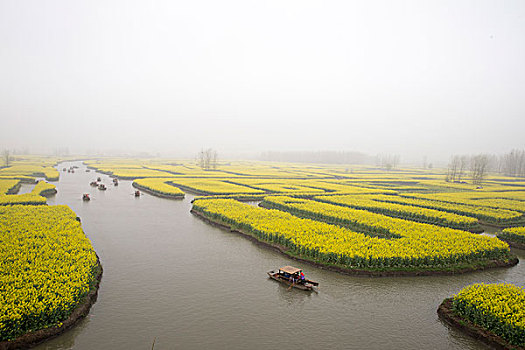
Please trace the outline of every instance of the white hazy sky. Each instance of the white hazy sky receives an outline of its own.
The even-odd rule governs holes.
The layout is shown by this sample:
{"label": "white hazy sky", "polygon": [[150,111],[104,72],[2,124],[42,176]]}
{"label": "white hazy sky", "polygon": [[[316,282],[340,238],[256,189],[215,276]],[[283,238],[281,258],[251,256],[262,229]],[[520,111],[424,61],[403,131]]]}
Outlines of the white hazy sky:
{"label": "white hazy sky", "polygon": [[305,1],[227,1],[48,1],[0,0],[0,146],[36,151],[64,147],[77,152],[93,149],[139,150],[177,154],[193,154],[203,147],[211,147],[228,154],[279,150],[351,150],[369,153],[397,153],[414,157],[447,157],[452,153],[504,152],[525,146],[525,1],[514,1]]}

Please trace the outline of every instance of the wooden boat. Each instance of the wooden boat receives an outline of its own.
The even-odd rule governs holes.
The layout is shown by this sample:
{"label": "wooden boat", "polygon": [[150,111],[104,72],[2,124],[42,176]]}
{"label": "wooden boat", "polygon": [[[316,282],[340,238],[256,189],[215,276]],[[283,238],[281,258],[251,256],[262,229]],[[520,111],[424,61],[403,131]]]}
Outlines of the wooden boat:
{"label": "wooden boat", "polygon": [[319,283],[311,280],[305,279],[301,280],[301,274],[302,270],[298,268],[290,266],[285,266],[280,268],[277,272],[273,270],[267,272],[268,276],[273,279],[280,282],[292,287],[303,290],[313,290],[313,287],[319,285]]}
{"label": "wooden boat", "polygon": [[136,196],[134,197],[139,197],[141,195],[140,191],[136,190],[134,194]]}
{"label": "wooden boat", "polygon": [[95,181],[91,181],[93,182],[90,182],[90,186],[95,187],[99,186],[97,185],[99,184]]}
{"label": "wooden boat", "polygon": [[90,197],[89,194],[86,193],[82,195],[84,196],[82,197],[83,201],[90,201]]}
{"label": "wooden boat", "polygon": [[99,190],[106,190],[107,189],[105,185],[103,184],[99,184],[98,187]]}

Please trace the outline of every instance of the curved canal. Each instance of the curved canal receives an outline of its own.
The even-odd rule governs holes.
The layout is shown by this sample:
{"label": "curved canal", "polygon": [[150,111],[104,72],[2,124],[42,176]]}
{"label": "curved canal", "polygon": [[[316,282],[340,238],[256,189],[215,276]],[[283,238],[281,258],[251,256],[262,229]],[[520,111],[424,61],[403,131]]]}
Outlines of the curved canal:
{"label": "curved canal", "polygon": [[[187,195],[184,200],[163,199],[146,194],[138,198],[134,198],[130,181],[123,181],[115,188],[108,176],[86,171],[80,162],[60,164],[58,169],[75,164],[81,167],[74,173],[61,172],[60,181],[56,183],[58,194],[48,200],[48,204],[65,204],[70,206],[82,220],[84,231],[92,242],[103,264],[104,272],[98,298],[89,315],[73,329],[40,345],[36,349],[151,349],[154,341],[156,349],[261,349],[297,347],[341,349],[486,349],[484,345],[448,327],[439,320],[436,311],[443,299],[456,293],[468,284],[479,282],[508,282],[523,286],[525,271],[523,262],[514,267],[454,276],[378,278],[345,276],[291,260],[278,253],[261,247],[239,235],[208,225],[190,213],[192,196]],[[319,293],[309,293],[298,290],[289,290],[284,286],[267,278],[266,271],[289,264],[304,268],[307,277],[320,282]],[[88,186],[98,175],[109,188],[105,192]],[[86,203],[81,200],[82,193],[91,193],[92,200]],[[521,261],[525,261],[525,251],[514,250]]]}

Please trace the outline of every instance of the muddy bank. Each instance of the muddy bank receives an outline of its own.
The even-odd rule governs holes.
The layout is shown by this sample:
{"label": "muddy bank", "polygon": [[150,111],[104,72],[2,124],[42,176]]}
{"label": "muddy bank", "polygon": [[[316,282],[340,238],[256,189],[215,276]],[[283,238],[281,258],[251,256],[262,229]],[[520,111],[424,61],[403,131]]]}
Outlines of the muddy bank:
{"label": "muddy bank", "polygon": [[512,345],[499,336],[483,328],[456,314],[452,308],[452,299],[447,297],[439,307],[437,311],[440,319],[455,328],[496,349],[506,349],[525,350],[525,348]]}
{"label": "muddy bank", "polygon": [[13,340],[0,342],[0,350],[23,349],[29,348],[34,346],[51,338],[58,336],[74,326],[77,322],[88,314],[91,307],[97,300],[99,286],[101,281],[103,270],[101,265],[97,257],[98,265],[98,271],[95,279],[95,283],[85,298],[84,302],[78,305],[69,317],[63,321],[61,326],[56,326],[27,333]]}
{"label": "muddy bank", "polygon": [[349,275],[376,277],[405,276],[422,276],[449,275],[460,274],[494,268],[510,267],[516,265],[519,261],[515,255],[507,260],[497,260],[481,261],[475,264],[460,266],[453,268],[439,270],[437,269],[408,269],[408,268],[396,270],[391,269],[383,270],[349,268],[341,265],[328,264],[324,262],[314,260],[308,257],[297,255],[289,250],[289,248],[281,245],[260,240],[252,234],[236,229],[222,222],[208,218],[203,213],[191,208],[190,212],[202,219],[206,222],[226,230],[240,234],[251,240],[257,244],[277,251],[288,256],[289,258],[310,264],[319,268],[338,272]]}
{"label": "muddy bank", "polygon": [[163,198],[174,199],[184,199],[185,195],[183,194],[168,194],[153,190],[135,183],[134,181],[131,185],[135,188],[152,195]]}

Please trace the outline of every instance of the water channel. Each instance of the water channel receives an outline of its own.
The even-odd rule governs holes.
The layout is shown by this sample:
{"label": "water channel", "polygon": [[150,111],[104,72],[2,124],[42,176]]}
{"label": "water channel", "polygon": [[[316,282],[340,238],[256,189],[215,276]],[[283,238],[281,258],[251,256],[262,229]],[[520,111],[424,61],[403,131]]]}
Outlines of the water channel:
{"label": "water channel", "polygon": [[[151,349],[154,341],[156,349],[265,349],[306,347],[316,349],[486,349],[483,344],[448,327],[439,320],[436,311],[441,301],[468,285],[477,282],[509,282],[522,286],[525,279],[525,251],[514,250],[522,262],[514,267],[453,276],[440,276],[387,278],[352,277],[324,270],[291,260],[276,252],[261,247],[239,235],[208,225],[190,213],[192,196],[187,194],[185,200],[169,200],[145,194],[138,198],[134,197],[131,181],[121,181],[116,188],[108,176],[90,172],[79,162],[59,164],[58,169],[75,165],[81,167],[74,173],[61,172],[60,180],[56,183],[58,194],[48,200],[49,205],[62,204],[70,206],[82,220],[83,229],[91,241],[103,264],[104,272],[98,298],[89,315],[71,330],[38,346],[37,349]],[[290,289],[267,278],[266,271],[289,264],[303,268],[308,278],[321,282],[318,294]],[[108,187],[108,191],[101,191],[89,185],[98,175]],[[82,193],[90,193],[93,199],[87,203],[81,200]]]}

